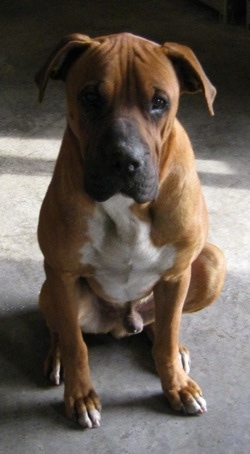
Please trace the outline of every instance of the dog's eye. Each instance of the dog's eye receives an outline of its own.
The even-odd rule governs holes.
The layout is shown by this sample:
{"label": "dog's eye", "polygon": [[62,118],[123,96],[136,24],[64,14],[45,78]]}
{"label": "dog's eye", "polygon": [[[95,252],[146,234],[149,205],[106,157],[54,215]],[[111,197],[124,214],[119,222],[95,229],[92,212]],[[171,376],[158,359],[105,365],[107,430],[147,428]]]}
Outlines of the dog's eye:
{"label": "dog's eye", "polygon": [[151,110],[154,112],[161,111],[165,110],[168,106],[168,102],[163,97],[159,96],[155,95],[157,96],[154,96],[151,102]]}
{"label": "dog's eye", "polygon": [[101,102],[101,97],[97,90],[98,89],[94,86],[95,87],[90,86],[92,87],[88,87],[85,89],[78,95],[78,99],[83,106],[87,108],[92,108],[100,106]]}
{"label": "dog's eye", "polygon": [[99,96],[95,93],[86,93],[83,98],[83,101],[89,105],[91,105],[96,104],[99,100]]}

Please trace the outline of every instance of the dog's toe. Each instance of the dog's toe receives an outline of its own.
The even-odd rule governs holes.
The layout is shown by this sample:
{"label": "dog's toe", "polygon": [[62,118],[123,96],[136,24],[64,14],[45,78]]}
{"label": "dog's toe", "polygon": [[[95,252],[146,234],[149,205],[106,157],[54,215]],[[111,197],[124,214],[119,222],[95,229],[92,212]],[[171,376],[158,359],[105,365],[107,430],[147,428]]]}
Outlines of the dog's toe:
{"label": "dog's toe", "polygon": [[58,335],[55,333],[51,333],[51,345],[44,364],[44,375],[49,378],[52,384],[55,385],[60,385],[61,381],[62,364],[61,363],[61,355]]}
{"label": "dog's toe", "polygon": [[60,385],[61,381],[61,375],[62,367],[61,362],[59,357],[54,357],[49,353],[46,359],[44,366],[44,375],[49,378],[51,383],[56,386]]}
{"label": "dog's toe", "polygon": [[51,383],[57,386],[60,385],[61,381],[61,367],[60,363],[54,366],[49,376]]}
{"label": "dog's toe", "polygon": [[180,363],[182,366],[184,371],[188,374],[190,373],[191,366],[191,362],[189,350],[185,347],[183,345],[179,345],[179,359]]}
{"label": "dog's toe", "polygon": [[185,414],[192,415],[201,415],[207,412],[207,407],[205,399],[200,396],[199,396],[195,398],[194,397],[188,401],[186,401],[183,405],[182,409]]}
{"label": "dog's toe", "polygon": [[82,415],[78,418],[78,422],[81,427],[86,428],[95,428],[100,427],[101,415],[99,411],[95,409],[89,411],[85,410]]}

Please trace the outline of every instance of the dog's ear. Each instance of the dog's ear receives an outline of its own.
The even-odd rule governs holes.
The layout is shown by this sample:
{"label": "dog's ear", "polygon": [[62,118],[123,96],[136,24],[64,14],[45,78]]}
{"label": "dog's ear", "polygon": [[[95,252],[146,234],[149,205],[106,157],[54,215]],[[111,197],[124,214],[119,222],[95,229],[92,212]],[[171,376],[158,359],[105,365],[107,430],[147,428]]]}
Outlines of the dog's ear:
{"label": "dog's ear", "polygon": [[71,34],[63,38],[48,58],[41,70],[37,73],[35,77],[35,81],[39,89],[39,101],[42,102],[49,77],[53,79],[58,79],[65,80],[67,72],[70,66],[82,53],[92,42],[91,38],[85,35],[77,34]]}
{"label": "dog's ear", "polygon": [[189,47],[181,45],[174,43],[165,43],[163,46],[164,51],[167,56],[172,62],[179,80],[180,84],[181,93],[185,92],[192,93],[203,91],[205,96],[210,113],[214,116],[213,106],[213,102],[216,95],[216,90],[207,77],[203,69],[195,55]]}

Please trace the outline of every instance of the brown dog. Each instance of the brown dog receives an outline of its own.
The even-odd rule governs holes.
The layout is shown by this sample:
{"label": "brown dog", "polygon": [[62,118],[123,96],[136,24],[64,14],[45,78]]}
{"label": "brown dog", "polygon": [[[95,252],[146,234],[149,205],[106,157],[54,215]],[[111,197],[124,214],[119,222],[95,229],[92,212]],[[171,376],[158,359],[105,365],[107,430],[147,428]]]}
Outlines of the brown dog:
{"label": "brown dog", "polygon": [[64,369],[66,411],[68,416],[77,419],[80,425],[87,427],[99,427],[101,405],[90,378],[87,348],[81,333],[111,333],[117,337],[141,331],[145,325],[151,324],[151,332],[154,336],[153,354],[164,392],[173,409],[192,414],[201,414],[206,411],[206,403],[199,387],[188,375],[188,351],[177,343],[182,312],[195,312],[211,304],[219,295],[224,281],[225,269],[224,257],[220,250],[207,242],[207,213],[195,167],[193,152],[187,134],[176,118],[180,93],[203,91],[211,114],[216,91],[209,81],[195,56],[189,48],[171,43],[160,45],[129,34],[121,34],[92,39],[83,35],[73,34],[61,41],[36,78],[42,100],[49,77],[65,80],[67,95],[67,125],[53,177],[41,209],[38,234],[40,246],[45,258],[46,280],[41,290],[40,304],[51,332],[51,348],[46,361],[46,370],[55,384],[59,384],[61,363]]}

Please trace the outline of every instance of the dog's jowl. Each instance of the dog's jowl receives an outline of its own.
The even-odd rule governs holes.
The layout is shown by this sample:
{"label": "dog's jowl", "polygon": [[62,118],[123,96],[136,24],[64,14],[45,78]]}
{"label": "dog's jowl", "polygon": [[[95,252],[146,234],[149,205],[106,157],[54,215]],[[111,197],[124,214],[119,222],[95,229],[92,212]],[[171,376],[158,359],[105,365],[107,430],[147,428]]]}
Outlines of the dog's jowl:
{"label": "dog's jowl", "polygon": [[186,132],[176,118],[180,93],[203,91],[209,111],[213,114],[213,102],[216,92],[192,51],[184,46],[172,43],[160,45],[126,33],[92,39],[85,35],[75,34],[65,37],[58,45],[36,77],[42,101],[49,77],[65,81],[67,104],[67,124],[53,176],[41,208],[38,231],[39,243],[44,256],[46,279],[41,289],[40,305],[51,333],[51,347],[45,363],[46,370],[54,384],[59,384],[62,365],[64,372],[66,413],[84,427],[96,427],[100,425],[101,402],[92,385],[88,363],[88,352],[82,333],[112,333],[116,338],[141,332],[146,325],[153,343],[153,355],[164,393],[173,409],[183,411],[188,414],[203,414],[206,410],[206,402],[198,385],[189,376],[189,354],[187,349],[179,344],[179,327],[182,313],[197,311],[211,304],[221,292],[225,273],[224,256],[218,248],[207,242],[208,226],[206,208],[195,166],[193,151]]}

